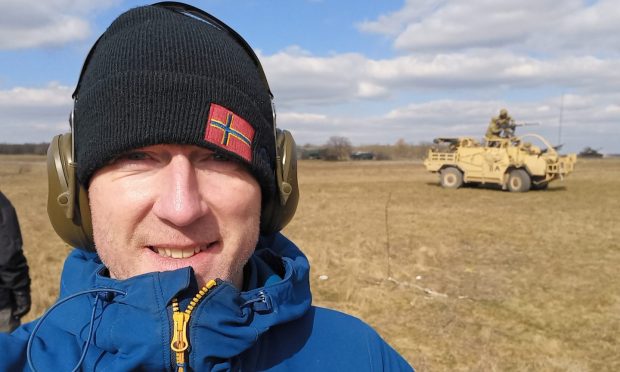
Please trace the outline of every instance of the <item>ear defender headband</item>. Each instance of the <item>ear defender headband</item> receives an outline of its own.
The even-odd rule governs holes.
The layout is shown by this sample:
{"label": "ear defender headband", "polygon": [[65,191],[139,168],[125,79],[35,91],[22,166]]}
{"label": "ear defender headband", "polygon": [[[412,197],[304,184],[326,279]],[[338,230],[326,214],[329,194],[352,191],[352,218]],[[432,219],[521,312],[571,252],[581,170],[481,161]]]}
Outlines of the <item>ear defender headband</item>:
{"label": "ear defender headband", "polygon": [[[80,160],[75,158],[74,134],[77,123],[74,118],[75,106],[84,74],[102,35],[93,45],[84,62],[76,88],[73,94],[74,106],[70,118],[71,133],[54,136],[48,149],[47,158],[48,182],[48,198],[47,207],[49,218],[56,233],[69,245],[94,252],[93,232],[87,191],[77,180],[77,162]],[[254,63],[261,79],[271,98],[273,118],[273,134],[275,142],[275,174],[276,196],[263,199],[260,230],[262,235],[268,235],[280,231],[292,220],[298,203],[299,193],[297,178],[297,162],[295,141],[289,131],[276,129],[276,113],[272,94],[260,61],[248,43],[234,30],[218,19],[202,10],[186,4],[175,2],[161,2],[152,5],[170,10],[202,21],[228,35],[241,46]]]}

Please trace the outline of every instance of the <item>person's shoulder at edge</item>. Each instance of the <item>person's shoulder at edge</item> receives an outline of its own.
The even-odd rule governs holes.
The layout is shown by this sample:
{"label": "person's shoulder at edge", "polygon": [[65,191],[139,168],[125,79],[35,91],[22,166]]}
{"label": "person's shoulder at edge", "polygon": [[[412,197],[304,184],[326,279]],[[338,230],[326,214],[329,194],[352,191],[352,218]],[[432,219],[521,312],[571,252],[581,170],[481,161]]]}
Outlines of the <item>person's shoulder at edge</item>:
{"label": "person's shoulder at edge", "polygon": [[[340,342],[344,343],[343,350],[347,352],[350,359],[361,358],[361,353],[366,346],[368,353],[368,364],[372,370],[397,371],[412,371],[413,369],[404,359],[401,355],[397,352],[386,342],[382,338],[373,328],[359,318],[331,309],[315,307],[315,323],[319,332],[325,332],[324,337],[335,337],[334,346]],[[358,350],[347,350],[350,344],[357,344]],[[342,335],[340,340],[337,339],[337,333]]]}
{"label": "person's shoulder at edge", "polygon": [[258,364],[265,370],[306,370],[339,371],[349,370],[362,371],[413,371],[412,367],[370,326],[356,317],[335,310],[313,306],[302,318],[275,327],[261,340],[263,344],[260,349],[267,349],[271,351],[262,355]]}

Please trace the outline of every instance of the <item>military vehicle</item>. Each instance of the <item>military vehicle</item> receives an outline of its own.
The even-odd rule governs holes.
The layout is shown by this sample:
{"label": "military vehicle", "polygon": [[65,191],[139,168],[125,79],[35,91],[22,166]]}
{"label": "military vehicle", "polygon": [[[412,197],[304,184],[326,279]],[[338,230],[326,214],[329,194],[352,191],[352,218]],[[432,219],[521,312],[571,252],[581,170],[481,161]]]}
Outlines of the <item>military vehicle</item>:
{"label": "military vehicle", "polygon": [[585,147],[577,156],[581,158],[602,158],[603,156],[604,155],[599,152],[601,148],[597,149],[594,149],[590,147]]}
{"label": "military vehicle", "polygon": [[[533,189],[545,189],[552,180],[561,179],[573,171],[576,160],[576,154],[562,155],[541,136],[536,134],[526,134],[519,137],[500,138],[490,141],[479,142],[472,137],[446,138],[435,138],[436,145],[430,149],[424,161],[427,170],[439,174],[441,187],[457,189],[465,184],[493,184],[500,185],[502,189],[514,192],[523,192]],[[524,140],[531,138],[540,141],[545,147],[544,149]]]}
{"label": "military vehicle", "polygon": [[360,151],[356,151],[352,153],[351,152],[350,158],[353,160],[374,160],[376,155],[372,152]]}

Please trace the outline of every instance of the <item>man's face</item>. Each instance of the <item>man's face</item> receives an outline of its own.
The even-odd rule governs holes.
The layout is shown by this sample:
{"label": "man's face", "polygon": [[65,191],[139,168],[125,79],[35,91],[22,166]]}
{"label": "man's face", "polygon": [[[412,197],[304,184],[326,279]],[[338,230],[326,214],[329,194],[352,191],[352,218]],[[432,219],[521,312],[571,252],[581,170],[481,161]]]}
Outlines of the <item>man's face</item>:
{"label": "man's face", "polygon": [[204,148],[187,145],[156,145],[134,150],[119,157],[93,175],[89,188],[89,195],[96,249],[113,278],[123,279],[149,272],[172,270],[192,265],[200,285],[211,279],[220,278],[241,287],[243,267],[253,252],[258,238],[261,206],[261,191],[257,182],[243,165]]}

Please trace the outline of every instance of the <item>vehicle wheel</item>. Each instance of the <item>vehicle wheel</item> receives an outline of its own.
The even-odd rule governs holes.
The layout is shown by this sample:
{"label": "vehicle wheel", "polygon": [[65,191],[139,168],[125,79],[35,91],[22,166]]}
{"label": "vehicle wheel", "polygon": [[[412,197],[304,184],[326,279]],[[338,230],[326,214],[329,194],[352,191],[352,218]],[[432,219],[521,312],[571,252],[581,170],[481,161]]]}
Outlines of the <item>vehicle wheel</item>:
{"label": "vehicle wheel", "polygon": [[454,167],[450,167],[443,169],[440,173],[440,182],[442,187],[447,188],[457,189],[463,185],[463,175],[461,171]]}
{"label": "vehicle wheel", "polygon": [[529,175],[525,170],[521,169],[515,169],[510,172],[508,182],[508,187],[509,191],[514,192],[524,192],[528,191],[531,187],[531,179]]}

